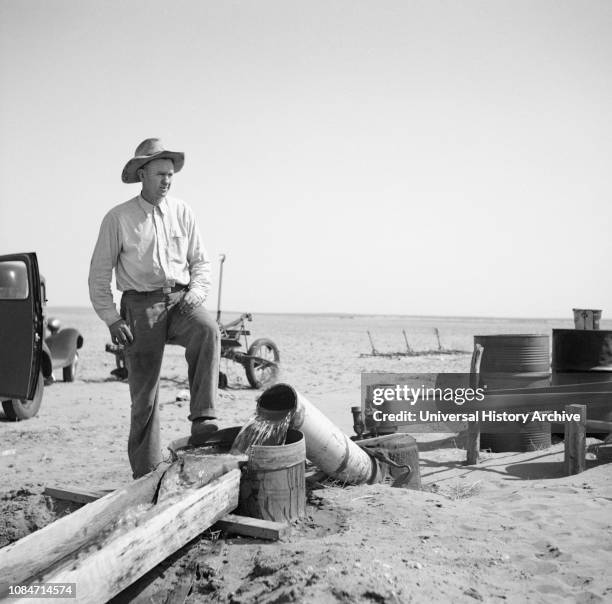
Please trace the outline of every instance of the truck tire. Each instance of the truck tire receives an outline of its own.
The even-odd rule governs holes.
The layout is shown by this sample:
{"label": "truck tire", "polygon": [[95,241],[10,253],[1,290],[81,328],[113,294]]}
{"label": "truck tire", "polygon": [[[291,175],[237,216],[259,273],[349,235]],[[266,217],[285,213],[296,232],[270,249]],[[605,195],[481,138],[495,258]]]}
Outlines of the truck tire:
{"label": "truck tire", "polygon": [[33,400],[22,399],[8,400],[2,402],[3,409],[5,414],[8,419],[16,421],[29,419],[35,416],[38,412],[42,401],[44,388],[44,377],[41,369],[38,379]]}

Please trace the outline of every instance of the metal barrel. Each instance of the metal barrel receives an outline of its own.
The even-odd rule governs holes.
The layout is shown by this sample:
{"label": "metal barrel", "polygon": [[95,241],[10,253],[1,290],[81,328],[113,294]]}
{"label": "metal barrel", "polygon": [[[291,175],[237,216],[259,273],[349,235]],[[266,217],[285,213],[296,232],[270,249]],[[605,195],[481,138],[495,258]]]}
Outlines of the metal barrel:
{"label": "metal barrel", "polygon": [[496,452],[511,452],[515,451],[526,452],[536,451],[546,449],[551,446],[551,425],[549,422],[534,421],[523,424],[507,422],[504,427],[507,431],[491,433],[481,432],[480,445],[481,449]]}
{"label": "metal barrel", "polygon": [[552,365],[553,373],[578,372],[612,372],[612,330],[553,329],[553,342]]}
{"label": "metal barrel", "polygon": [[548,335],[536,334],[500,334],[496,335],[474,335],[474,344],[481,344],[484,348],[480,369],[481,373],[537,373],[548,372],[550,367],[550,339]]}
{"label": "metal barrel", "polygon": [[[552,335],[552,385],[583,384],[597,382],[607,382],[612,381],[612,330],[554,329]],[[612,401],[609,407],[595,405],[589,408],[588,419],[612,421]],[[599,436],[605,433],[589,431],[588,435]],[[562,431],[560,426],[553,426],[557,430]]]}
{"label": "metal barrel", "polygon": [[[474,344],[484,346],[480,367],[480,386],[486,385],[489,391],[496,389],[547,386],[550,382],[550,339],[548,335],[540,334],[499,334],[495,335],[474,335]],[[481,449],[489,449],[494,452],[542,450],[551,446],[551,428],[549,422],[529,422],[525,424],[507,422],[502,426],[498,423],[496,429],[503,428],[503,430],[490,433],[486,431],[486,423],[481,426]]]}

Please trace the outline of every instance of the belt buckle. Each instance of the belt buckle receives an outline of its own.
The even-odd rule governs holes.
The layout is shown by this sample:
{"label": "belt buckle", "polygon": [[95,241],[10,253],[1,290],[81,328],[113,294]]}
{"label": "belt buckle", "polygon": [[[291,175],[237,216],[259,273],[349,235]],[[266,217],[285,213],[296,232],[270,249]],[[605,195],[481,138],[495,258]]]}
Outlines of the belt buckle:
{"label": "belt buckle", "polygon": [[162,288],[162,290],[163,294],[167,295],[171,293],[172,293],[172,287],[168,286],[166,286]]}

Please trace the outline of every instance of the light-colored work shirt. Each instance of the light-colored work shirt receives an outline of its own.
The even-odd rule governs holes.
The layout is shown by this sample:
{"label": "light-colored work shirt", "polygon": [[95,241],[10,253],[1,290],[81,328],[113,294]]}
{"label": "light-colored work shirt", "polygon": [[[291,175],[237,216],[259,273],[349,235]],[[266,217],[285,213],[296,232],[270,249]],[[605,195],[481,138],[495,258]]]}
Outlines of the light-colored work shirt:
{"label": "light-colored work shirt", "polygon": [[111,209],[104,218],[90,264],[89,281],[90,298],[97,315],[109,326],[121,318],[114,303],[111,287],[112,272],[115,268],[117,290],[122,291],[133,290],[144,292],[177,285],[188,285],[190,290],[198,294],[203,302],[207,297],[211,283],[211,262],[203,246],[192,210],[180,199],[167,197],[156,207],[138,196]]}

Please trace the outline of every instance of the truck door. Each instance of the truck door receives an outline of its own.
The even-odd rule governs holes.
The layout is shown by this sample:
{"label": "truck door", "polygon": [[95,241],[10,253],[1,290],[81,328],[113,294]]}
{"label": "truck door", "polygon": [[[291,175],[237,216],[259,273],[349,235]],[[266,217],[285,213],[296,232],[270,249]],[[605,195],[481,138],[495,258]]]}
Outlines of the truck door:
{"label": "truck door", "polygon": [[40,368],[42,355],[43,323],[41,285],[37,259],[35,252],[0,256],[0,398],[33,399]]}

